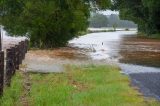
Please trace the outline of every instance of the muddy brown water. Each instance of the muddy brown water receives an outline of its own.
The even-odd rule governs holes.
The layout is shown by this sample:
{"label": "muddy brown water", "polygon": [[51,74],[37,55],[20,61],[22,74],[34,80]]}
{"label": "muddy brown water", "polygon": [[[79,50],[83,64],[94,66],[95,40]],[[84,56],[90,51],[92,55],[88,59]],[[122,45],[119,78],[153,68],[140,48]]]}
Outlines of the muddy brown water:
{"label": "muddy brown water", "polygon": [[130,74],[130,73],[149,72],[160,72],[160,40],[155,39],[151,39],[139,37],[136,34],[137,31],[136,30],[134,31],[122,31],[110,32],[94,33],[85,35],[74,40],[69,43],[73,44],[76,47],[84,48],[88,49],[88,47],[92,49],[92,47],[94,51],[88,51],[91,57],[96,60],[96,59],[101,60],[101,59],[112,60],[119,64],[119,65],[125,73]]}
{"label": "muddy brown water", "polygon": [[128,74],[137,73],[154,72],[160,72],[160,40],[155,39],[151,39],[139,37],[136,35],[126,35],[121,34],[115,36],[119,36],[117,37],[119,38],[115,40],[114,37],[110,36],[109,40],[105,41],[104,44],[107,48],[109,48],[107,52],[107,56],[108,54],[111,60],[112,59],[118,61],[119,65],[124,72]]}
{"label": "muddy brown water", "polygon": [[120,42],[120,48],[119,53],[121,57],[119,60],[121,63],[133,64],[145,66],[154,67],[160,67],[160,40],[152,39],[142,38],[134,36],[126,37],[126,36],[124,37],[123,35],[123,39]]}

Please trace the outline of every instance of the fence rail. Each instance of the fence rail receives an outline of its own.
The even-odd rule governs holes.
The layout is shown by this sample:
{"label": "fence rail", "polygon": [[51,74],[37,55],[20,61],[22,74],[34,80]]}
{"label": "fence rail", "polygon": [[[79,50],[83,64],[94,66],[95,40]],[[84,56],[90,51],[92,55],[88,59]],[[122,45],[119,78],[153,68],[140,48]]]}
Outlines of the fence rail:
{"label": "fence rail", "polygon": [[5,50],[7,51],[3,52],[5,51],[0,51],[0,96],[4,94],[3,93],[4,86],[10,86],[12,77],[19,68],[19,65],[22,64],[22,61],[25,57],[25,53],[26,55],[28,48],[29,42],[26,38],[26,40],[19,42],[18,44],[11,47]]}

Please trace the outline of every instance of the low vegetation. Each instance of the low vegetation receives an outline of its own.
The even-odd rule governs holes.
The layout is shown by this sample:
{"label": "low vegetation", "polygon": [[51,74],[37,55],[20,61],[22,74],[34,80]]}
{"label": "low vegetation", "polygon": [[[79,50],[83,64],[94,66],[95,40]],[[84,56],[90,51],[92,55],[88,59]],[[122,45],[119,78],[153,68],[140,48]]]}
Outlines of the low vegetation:
{"label": "low vegetation", "polygon": [[160,39],[160,33],[148,35],[144,33],[140,32],[138,33],[138,37],[141,37],[153,39]]}
{"label": "low vegetation", "polygon": [[[119,73],[119,69],[115,67],[107,66],[99,66],[91,65],[89,66],[78,67],[74,66],[67,66],[66,71],[63,73],[45,74],[36,74],[30,73],[31,83],[31,89],[30,94],[26,97],[28,98],[29,106],[107,106],[105,105],[112,106],[156,106],[160,105],[159,103],[152,100],[146,101],[142,96],[137,90],[133,89],[130,85],[130,81],[126,75],[123,75]],[[1,105],[4,106],[12,106],[16,104],[17,105],[18,98],[21,93],[21,79],[19,74],[17,74],[13,80],[11,88],[5,90],[4,96],[1,100]],[[15,88],[14,90],[12,89]]]}
{"label": "low vegetation", "polygon": [[19,106],[20,102],[19,99],[20,101],[19,97],[20,99],[21,94],[23,91],[23,86],[22,85],[23,81],[22,76],[20,72],[17,72],[15,76],[13,77],[11,86],[10,87],[6,87],[4,88],[5,90],[3,95],[0,99],[0,106]]}

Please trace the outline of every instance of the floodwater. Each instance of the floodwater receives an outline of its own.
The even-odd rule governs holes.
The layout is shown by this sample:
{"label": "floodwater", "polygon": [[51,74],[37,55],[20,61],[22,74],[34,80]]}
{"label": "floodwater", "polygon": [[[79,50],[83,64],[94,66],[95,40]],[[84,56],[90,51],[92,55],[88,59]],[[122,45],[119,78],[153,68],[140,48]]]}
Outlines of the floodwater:
{"label": "floodwater", "polygon": [[70,45],[74,46],[75,47],[90,49],[90,50],[88,53],[88,54],[92,59],[99,60],[110,60],[114,61],[119,64],[124,73],[129,74],[136,73],[155,72],[160,72],[160,40],[150,39],[145,38],[141,38],[136,36],[137,32],[136,30],[132,31],[126,31],[108,32],[96,33],[88,34],[78,38],[76,38],[70,41]]}
{"label": "floodwater", "polygon": [[24,37],[14,37],[8,36],[7,32],[5,30],[1,29],[1,33],[0,31],[2,39],[2,50],[4,51],[9,48],[13,46],[18,44],[20,42],[28,38]]}
{"label": "floodwater", "polygon": [[144,38],[132,37],[123,37],[123,39],[121,41],[120,45],[120,49],[119,54],[123,57],[120,60],[120,62],[133,64],[149,66],[156,67],[160,67],[160,40],[148,39]]}

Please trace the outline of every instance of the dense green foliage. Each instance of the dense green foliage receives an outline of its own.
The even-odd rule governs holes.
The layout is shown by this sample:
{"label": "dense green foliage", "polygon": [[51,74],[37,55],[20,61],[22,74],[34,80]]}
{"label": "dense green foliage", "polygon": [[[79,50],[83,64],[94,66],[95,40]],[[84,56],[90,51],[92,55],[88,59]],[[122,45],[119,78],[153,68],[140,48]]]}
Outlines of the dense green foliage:
{"label": "dense green foliage", "polygon": [[113,9],[117,9],[120,10],[120,16],[125,19],[132,20],[138,24],[139,26],[139,31],[142,32],[143,32],[149,35],[153,34],[160,33],[160,20],[159,22],[160,16],[159,18],[160,10],[160,0],[113,0]]}
{"label": "dense green foliage", "polygon": [[4,26],[5,30],[11,35],[13,35],[20,36],[18,35],[24,36],[24,35],[29,37],[31,41],[31,45],[35,47],[46,47],[50,48],[51,47],[63,46],[68,43],[66,42],[69,40],[73,38],[80,31],[86,30],[86,29],[88,25],[88,16],[89,18],[91,8],[102,9],[104,9],[108,7],[110,3],[110,0],[0,0],[0,24]]}

